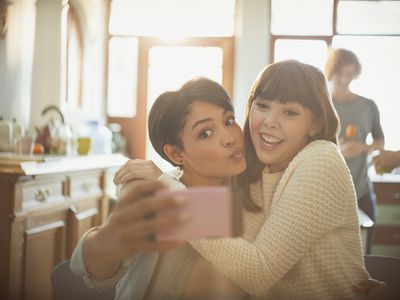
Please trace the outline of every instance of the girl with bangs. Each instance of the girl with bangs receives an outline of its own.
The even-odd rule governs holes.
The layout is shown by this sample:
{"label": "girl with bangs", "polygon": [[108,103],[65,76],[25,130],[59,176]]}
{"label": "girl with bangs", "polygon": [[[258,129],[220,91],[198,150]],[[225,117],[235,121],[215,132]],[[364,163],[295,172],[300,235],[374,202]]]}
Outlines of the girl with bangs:
{"label": "girl with bangs", "polygon": [[242,238],[234,239],[204,240],[191,241],[191,245],[217,268],[240,287],[252,295],[264,299],[355,299],[363,297],[353,288],[370,277],[365,268],[361,246],[356,198],[351,176],[337,145],[337,138],[339,121],[328,92],[325,76],[318,68],[292,60],[270,64],[260,74],[253,85],[247,104],[247,114],[244,127],[246,169],[237,179],[237,184],[243,188],[247,195],[244,199],[246,210],[244,214],[244,233]]}
{"label": "girl with bangs", "polygon": [[[244,128],[244,149],[247,165],[245,171],[234,179],[236,185],[244,190],[243,235],[239,238],[201,239],[189,241],[193,248],[230,280],[254,298],[258,299],[358,299],[366,297],[354,288],[370,281],[364,263],[359,228],[356,197],[350,173],[337,145],[339,121],[328,91],[325,76],[315,67],[292,60],[269,64],[259,75],[252,87],[247,104],[247,112]],[[146,178],[146,174],[133,173],[133,164],[130,177]]]}

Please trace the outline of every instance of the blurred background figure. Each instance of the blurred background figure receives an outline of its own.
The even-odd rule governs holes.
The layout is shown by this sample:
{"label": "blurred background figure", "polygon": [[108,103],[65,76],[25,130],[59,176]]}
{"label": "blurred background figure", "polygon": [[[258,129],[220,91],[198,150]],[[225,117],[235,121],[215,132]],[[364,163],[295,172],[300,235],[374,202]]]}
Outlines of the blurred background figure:
{"label": "blurred background figure", "polygon": [[376,172],[380,174],[385,173],[391,172],[394,168],[400,167],[400,150],[397,151],[381,150],[378,155],[374,156],[372,161],[375,167]]}
{"label": "blurred background figure", "polygon": [[[356,55],[348,50],[339,48],[337,49],[331,49],[326,64],[326,75],[331,84],[333,103],[338,113],[341,124],[341,131],[339,137],[340,148],[352,175],[358,200],[358,206],[362,210],[375,222],[376,199],[368,174],[367,155],[374,150],[383,149],[384,141],[384,136],[380,121],[380,117],[378,107],[372,100],[353,93],[350,89],[351,82],[361,74],[361,65]],[[371,249],[374,233],[374,227],[368,232],[367,247],[367,254],[371,253]],[[372,134],[372,143],[367,144],[367,135]]]}

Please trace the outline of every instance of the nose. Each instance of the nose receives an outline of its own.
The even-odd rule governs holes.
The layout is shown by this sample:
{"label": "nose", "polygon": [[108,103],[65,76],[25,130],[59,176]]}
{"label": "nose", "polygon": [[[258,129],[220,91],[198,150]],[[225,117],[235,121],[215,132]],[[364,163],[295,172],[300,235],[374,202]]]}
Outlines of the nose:
{"label": "nose", "polygon": [[279,123],[278,120],[278,116],[277,112],[275,112],[271,110],[272,111],[267,112],[265,116],[265,118],[262,124],[268,128],[277,128]]}
{"label": "nose", "polygon": [[222,143],[224,147],[230,147],[236,144],[236,138],[234,134],[228,129],[225,129],[222,139]]}

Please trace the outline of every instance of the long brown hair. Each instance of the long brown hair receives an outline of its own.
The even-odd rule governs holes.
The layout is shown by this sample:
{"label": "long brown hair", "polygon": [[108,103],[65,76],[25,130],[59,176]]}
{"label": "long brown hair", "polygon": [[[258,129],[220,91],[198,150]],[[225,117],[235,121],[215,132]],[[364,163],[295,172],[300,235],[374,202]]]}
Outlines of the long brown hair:
{"label": "long brown hair", "polygon": [[244,149],[247,165],[246,169],[242,174],[238,176],[236,184],[244,191],[244,205],[247,210],[252,211],[260,211],[260,208],[252,201],[249,188],[251,183],[258,181],[265,166],[258,158],[251,138],[249,121],[250,109],[254,100],[258,98],[266,100],[279,101],[280,103],[297,102],[311,110],[314,116],[320,123],[320,131],[313,137],[313,141],[319,139],[330,141],[337,144],[337,137],[339,125],[339,120],[328,90],[325,76],[320,70],[313,66],[299,62],[295,60],[286,60],[269,65],[260,72],[251,89],[247,102],[246,117],[244,127]]}

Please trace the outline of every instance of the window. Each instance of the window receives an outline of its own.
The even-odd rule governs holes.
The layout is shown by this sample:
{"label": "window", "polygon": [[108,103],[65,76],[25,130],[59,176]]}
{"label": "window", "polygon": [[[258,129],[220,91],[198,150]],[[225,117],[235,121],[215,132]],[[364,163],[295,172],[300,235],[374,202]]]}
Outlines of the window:
{"label": "window", "polygon": [[370,35],[375,34],[379,35],[386,34],[400,34],[400,1],[339,1],[337,12],[338,16],[337,21],[337,32],[340,34],[363,34]]}
{"label": "window", "polygon": [[108,79],[108,93],[107,110],[109,115],[117,117],[134,117],[136,113],[137,75],[138,45],[138,40],[135,38],[111,37],[109,44],[109,56]]}
{"label": "window", "polygon": [[183,0],[150,0],[146,1],[132,0],[115,0],[111,2],[109,54],[109,79],[107,103],[109,122],[119,122],[122,126],[122,130],[128,141],[130,157],[153,159],[164,168],[168,167],[154,151],[146,136],[147,128],[147,114],[155,98],[164,91],[178,88],[184,81],[196,76],[206,76],[223,84],[228,91],[232,91],[233,78],[234,22],[235,0],[229,0]]}
{"label": "window", "polygon": [[272,13],[271,20],[271,32],[275,35],[323,35],[331,35],[333,30],[332,24],[333,0],[324,1],[318,0],[304,0],[300,1],[296,0],[276,0],[271,2],[271,9]]}
{"label": "window", "polygon": [[353,1],[327,0],[323,1],[311,0],[304,1],[286,0],[271,0],[271,50],[271,61],[278,61],[284,59],[296,59],[314,65],[323,71],[329,46],[346,48],[355,52],[359,58],[363,69],[361,75],[352,82],[352,89],[357,93],[374,100],[380,109],[381,123],[386,137],[385,148],[390,149],[400,149],[400,142],[397,128],[399,127],[398,117],[396,112],[400,111],[400,92],[397,87],[400,76],[400,25],[400,1]]}
{"label": "window", "polygon": [[113,0],[111,4],[110,35],[144,36],[169,38],[196,37],[226,37],[233,36],[234,32],[234,18],[235,0],[161,0]]}
{"label": "window", "polygon": [[[222,84],[223,52],[222,48],[218,47],[204,47],[182,46],[155,46],[150,49],[149,54],[148,79],[148,90],[147,107],[150,108],[158,95],[165,91],[177,89],[189,78],[197,76],[205,76]],[[146,143],[146,157],[151,158],[159,166],[164,169],[168,169],[170,165],[156,153],[147,136]],[[171,69],[178,75],[171,77]]]}

